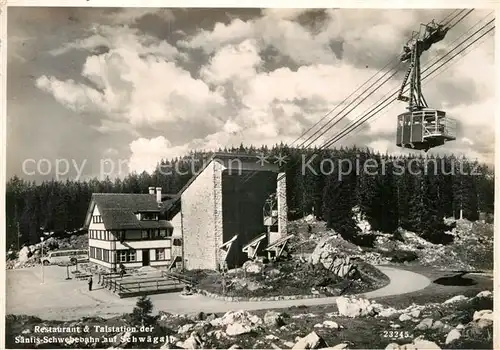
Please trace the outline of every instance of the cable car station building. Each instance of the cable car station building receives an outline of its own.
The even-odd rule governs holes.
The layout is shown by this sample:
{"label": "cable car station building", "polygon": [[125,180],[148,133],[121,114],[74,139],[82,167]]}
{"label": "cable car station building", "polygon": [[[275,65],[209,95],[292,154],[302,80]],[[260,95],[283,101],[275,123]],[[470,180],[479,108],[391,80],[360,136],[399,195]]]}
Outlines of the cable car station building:
{"label": "cable car station building", "polygon": [[[85,225],[89,232],[89,261],[108,270],[116,269],[121,264],[128,268],[136,268],[144,266],[156,266],[181,269],[205,269],[216,270],[222,267],[234,267],[259,254],[248,254],[247,246],[257,239],[260,245],[272,257],[281,254],[289,238],[287,230],[286,179],[276,164],[262,162],[255,156],[216,153],[176,195],[163,195],[161,188],[150,187],[148,194],[94,193],[87,214]],[[269,208],[269,197],[275,199]]]}

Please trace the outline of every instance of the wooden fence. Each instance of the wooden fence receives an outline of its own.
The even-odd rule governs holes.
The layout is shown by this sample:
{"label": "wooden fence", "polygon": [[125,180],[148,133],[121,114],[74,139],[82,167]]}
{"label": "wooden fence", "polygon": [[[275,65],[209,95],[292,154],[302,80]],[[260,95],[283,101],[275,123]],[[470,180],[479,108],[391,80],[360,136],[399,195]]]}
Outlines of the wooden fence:
{"label": "wooden fence", "polygon": [[160,277],[146,277],[128,276],[120,277],[120,273],[106,273],[99,276],[99,284],[122,297],[127,297],[148,294],[153,294],[178,291],[183,289],[185,285],[180,279],[175,279],[163,275]]}

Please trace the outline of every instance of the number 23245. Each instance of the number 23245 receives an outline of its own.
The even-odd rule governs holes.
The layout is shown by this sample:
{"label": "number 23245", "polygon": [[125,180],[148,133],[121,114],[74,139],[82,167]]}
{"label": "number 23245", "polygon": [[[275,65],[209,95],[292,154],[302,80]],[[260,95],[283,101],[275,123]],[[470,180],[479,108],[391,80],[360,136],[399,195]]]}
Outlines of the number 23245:
{"label": "number 23245", "polygon": [[411,336],[411,334],[407,331],[383,331],[383,337],[386,338],[396,339],[397,338],[401,339],[406,338],[410,338]]}

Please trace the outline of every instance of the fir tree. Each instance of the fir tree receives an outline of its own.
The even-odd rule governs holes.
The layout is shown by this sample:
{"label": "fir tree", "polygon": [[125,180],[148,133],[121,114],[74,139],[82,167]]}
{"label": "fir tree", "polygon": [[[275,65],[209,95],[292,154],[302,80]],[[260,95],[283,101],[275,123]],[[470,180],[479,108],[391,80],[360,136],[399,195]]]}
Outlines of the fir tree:
{"label": "fir tree", "polygon": [[130,321],[132,325],[137,327],[144,326],[150,326],[155,324],[156,318],[152,316],[153,305],[149,297],[145,295],[139,297],[137,301],[136,305],[130,315]]}

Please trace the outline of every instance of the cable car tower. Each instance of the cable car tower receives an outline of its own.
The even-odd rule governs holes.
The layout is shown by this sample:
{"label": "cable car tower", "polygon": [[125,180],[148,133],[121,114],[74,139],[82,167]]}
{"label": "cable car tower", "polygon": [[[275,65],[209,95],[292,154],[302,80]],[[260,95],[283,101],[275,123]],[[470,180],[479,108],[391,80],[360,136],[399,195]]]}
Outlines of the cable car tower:
{"label": "cable car tower", "polygon": [[[408,103],[408,112],[398,115],[397,138],[397,146],[407,148],[428,151],[430,148],[442,145],[447,141],[455,140],[456,121],[446,117],[445,111],[429,108],[422,92],[420,58],[423,52],[428,50],[433,44],[443,40],[446,34],[450,28],[433,21],[425,25],[421,24],[419,32],[414,31],[411,38],[403,48],[403,53],[400,58],[401,61],[410,63],[399,92],[397,99]],[[404,95],[404,90],[407,85],[409,85],[408,95]]]}

